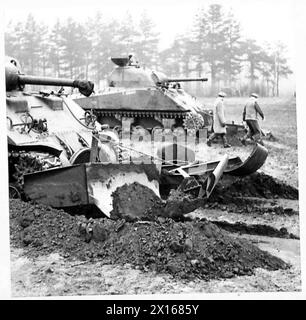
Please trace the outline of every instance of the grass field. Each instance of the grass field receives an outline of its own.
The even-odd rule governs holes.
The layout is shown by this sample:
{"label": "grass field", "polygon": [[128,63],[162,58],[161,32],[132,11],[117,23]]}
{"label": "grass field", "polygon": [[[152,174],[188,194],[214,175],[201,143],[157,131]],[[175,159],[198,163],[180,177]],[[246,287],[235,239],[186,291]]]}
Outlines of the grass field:
{"label": "grass field", "polygon": [[[298,184],[298,166],[297,131],[296,106],[296,100],[292,97],[287,98],[259,98],[258,102],[264,113],[265,117],[264,121],[259,120],[261,126],[264,131],[271,131],[277,140],[276,142],[269,141],[265,141],[265,144],[269,152],[269,156],[263,168],[263,171],[284,181],[292,185],[297,186]],[[234,121],[237,123],[242,123],[242,114],[244,106],[248,98],[226,98],[225,103],[226,107],[225,111],[227,122]],[[202,98],[201,101],[206,107],[211,108],[215,100],[214,98]]]}
{"label": "grass field", "polygon": [[[296,148],[297,144],[297,135],[296,112],[296,102],[294,98],[259,98],[258,102],[263,111],[265,116],[265,120],[259,122],[265,131],[271,131],[278,138],[278,142]],[[232,120],[238,123],[242,123],[242,114],[244,106],[248,98],[226,98],[225,100],[227,120],[231,121]],[[202,98],[201,100],[208,108],[212,107],[215,99],[213,98]]]}

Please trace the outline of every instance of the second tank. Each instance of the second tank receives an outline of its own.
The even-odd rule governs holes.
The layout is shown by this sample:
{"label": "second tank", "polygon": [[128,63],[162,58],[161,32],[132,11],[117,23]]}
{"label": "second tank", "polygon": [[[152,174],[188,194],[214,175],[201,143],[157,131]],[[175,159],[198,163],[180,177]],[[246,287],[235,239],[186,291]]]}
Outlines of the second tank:
{"label": "second tank", "polygon": [[118,131],[125,130],[143,130],[151,132],[155,129],[169,129],[173,131],[189,129],[188,119],[193,119],[192,123],[197,123],[197,129],[201,127],[210,127],[212,120],[210,111],[205,109],[201,103],[181,88],[181,82],[200,81],[207,81],[207,78],[180,78],[174,79],[168,78],[165,74],[140,67],[137,63],[133,63],[131,55],[127,58],[112,58],[111,60],[116,66],[107,79],[107,87],[100,92],[89,97],[77,97],[74,99],[81,107],[87,111],[87,117],[96,116],[98,121],[102,124],[107,124],[109,127]]}

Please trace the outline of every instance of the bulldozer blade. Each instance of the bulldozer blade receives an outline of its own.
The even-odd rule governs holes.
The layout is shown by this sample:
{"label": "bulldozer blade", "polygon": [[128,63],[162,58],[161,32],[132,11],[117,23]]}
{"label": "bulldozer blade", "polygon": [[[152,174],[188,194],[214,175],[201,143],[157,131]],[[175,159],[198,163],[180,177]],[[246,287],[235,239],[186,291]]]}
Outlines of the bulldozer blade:
{"label": "bulldozer blade", "polygon": [[160,172],[154,164],[112,164],[90,163],[83,164],[59,168],[28,174],[24,176],[24,191],[27,197],[39,203],[51,206],[56,208],[60,208],[89,205],[94,205],[99,208],[102,213],[109,217],[113,207],[113,203],[112,194],[118,187],[136,182],[150,188],[159,198],[159,180]]}

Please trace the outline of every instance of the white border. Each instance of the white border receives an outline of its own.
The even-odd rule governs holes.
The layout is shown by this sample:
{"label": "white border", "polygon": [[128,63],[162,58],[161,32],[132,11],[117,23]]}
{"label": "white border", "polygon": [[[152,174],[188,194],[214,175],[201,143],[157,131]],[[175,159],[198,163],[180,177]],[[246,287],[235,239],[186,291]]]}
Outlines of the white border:
{"label": "white border", "polygon": [[[305,97],[306,89],[306,32],[305,28],[306,8],[306,3],[302,0],[293,0],[296,42],[296,66],[297,94],[298,136],[299,170],[300,213],[301,241],[302,285],[302,292],[295,292],[291,293],[285,292],[269,293],[265,292],[253,293],[217,293],[155,295],[139,295],[83,296],[55,297],[43,297],[38,299],[45,300],[64,299],[62,300],[77,299],[95,299],[112,300],[116,299],[121,300],[129,299],[136,300],[141,299],[145,300],[166,299],[176,300],[187,299],[209,300],[214,299],[305,299],[306,286],[305,279],[306,256],[305,251],[306,206],[304,197],[305,193],[306,174],[304,162],[306,158],[306,137],[305,139],[306,105]],[[6,125],[5,120],[4,87],[4,72],[0,76],[0,90],[1,96],[0,119],[0,128],[2,128],[0,135],[0,146],[1,150],[0,155],[1,184],[0,191],[0,299],[10,299],[10,270],[8,209],[7,180],[7,144],[5,131]],[[0,63],[3,71],[3,60],[4,52],[3,47],[4,13],[0,11]],[[15,10],[22,10],[22,6],[28,6],[29,2],[38,7],[42,7],[41,1],[32,0],[25,3],[22,0],[14,1]],[[64,5],[73,7],[78,1],[66,1]],[[277,3],[276,5],[275,12],[271,14],[271,24],[273,19],[273,14],[277,15]],[[33,300],[38,298],[25,298]],[[119,5],[121,1],[115,1]],[[135,2],[141,4],[140,0]],[[174,5],[175,1],[170,1]],[[258,20],[260,24],[260,16]]]}

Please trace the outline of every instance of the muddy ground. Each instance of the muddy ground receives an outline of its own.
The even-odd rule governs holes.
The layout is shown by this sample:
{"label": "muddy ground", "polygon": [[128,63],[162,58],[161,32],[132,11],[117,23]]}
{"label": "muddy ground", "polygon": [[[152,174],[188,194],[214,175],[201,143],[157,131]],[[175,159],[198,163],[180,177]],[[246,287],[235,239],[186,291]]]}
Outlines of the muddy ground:
{"label": "muddy ground", "polygon": [[[53,209],[11,202],[11,247],[12,295],[18,296],[82,295],[99,294],[151,294],[217,292],[256,292],[301,291],[299,239],[299,213],[297,189],[298,184],[295,100],[275,100],[267,99],[261,104],[267,120],[261,124],[264,129],[272,131],[277,141],[265,141],[270,155],[258,174],[251,178],[230,181],[225,177],[220,182],[211,200],[187,215],[195,222],[173,222],[163,218],[143,223],[120,220],[113,224],[109,222],[88,220],[84,218],[66,216],[64,212],[61,217],[55,219]],[[196,156],[202,160],[208,160],[213,154],[221,157],[225,152],[246,158],[253,146],[242,147],[238,144],[230,149],[224,150],[216,143],[210,148],[200,144]],[[231,120],[240,121],[240,110],[244,101],[240,99],[228,99],[227,115]],[[265,181],[265,188],[250,193],[247,189],[248,184],[253,186],[260,181]],[[84,226],[95,230],[88,239],[84,230]],[[222,192],[224,188],[228,188],[226,198]],[[20,219],[20,212],[26,213],[24,218]],[[206,99],[206,105],[210,104],[213,100]],[[205,225],[202,229],[198,225]]]}

